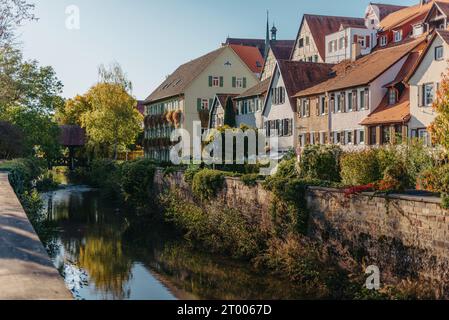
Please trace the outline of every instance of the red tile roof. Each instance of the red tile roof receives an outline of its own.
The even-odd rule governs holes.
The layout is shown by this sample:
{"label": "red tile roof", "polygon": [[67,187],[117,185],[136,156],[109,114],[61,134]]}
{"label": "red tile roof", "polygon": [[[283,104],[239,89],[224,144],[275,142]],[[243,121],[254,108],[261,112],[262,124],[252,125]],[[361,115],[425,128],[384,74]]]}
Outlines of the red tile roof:
{"label": "red tile roof", "polygon": [[429,12],[433,5],[433,0],[428,3],[423,5],[419,4],[402,9],[392,13],[387,16],[381,21],[380,26],[381,30],[384,31],[392,30],[421,17],[424,18]]}
{"label": "red tile roof", "polygon": [[289,60],[290,57],[295,44],[295,43],[294,39],[290,41],[284,41],[286,42],[281,44],[277,43],[274,43],[269,46],[272,50],[274,55],[277,60]]}
{"label": "red tile roof", "polygon": [[348,88],[359,86],[366,85],[376,79],[392,66],[403,58],[408,56],[410,52],[423,43],[426,40],[422,37],[411,42],[390,48],[376,51],[355,61],[345,61],[339,64],[334,67],[335,75],[334,77],[326,81],[302,91],[298,92],[295,96],[297,97],[317,95],[326,92],[336,91]]}
{"label": "red tile roof", "polygon": [[86,134],[84,129],[78,126],[71,125],[67,125],[65,126],[60,126],[60,133],[59,142],[62,146],[69,147],[77,147],[84,146],[86,142]]}
{"label": "red tile roof", "polygon": [[264,63],[264,59],[260,52],[257,48],[250,46],[235,45],[231,44],[229,46],[254,73],[261,73],[263,68]]}
{"label": "red tile roof", "polygon": [[387,16],[392,13],[403,9],[407,7],[405,6],[394,5],[388,4],[376,3],[372,3],[372,5],[377,6],[379,9],[379,13],[380,17],[379,17],[381,20],[385,18]]}
{"label": "red tile roof", "polygon": [[287,95],[290,98],[293,109],[296,109],[296,104],[292,98],[295,93],[313,86],[328,79],[332,73],[332,67],[335,65],[320,63],[316,63],[297,61],[279,60],[278,65],[284,82]]}
{"label": "red tile roof", "polygon": [[[307,21],[313,37],[317,46],[320,56],[324,59],[326,55],[325,48],[325,37],[330,34],[334,33],[340,30],[341,25],[347,25],[365,27],[365,20],[362,18],[332,16],[330,16],[305,14],[303,20],[303,21]],[[298,37],[303,24],[302,22],[298,35]]]}
{"label": "red tile roof", "polygon": [[365,119],[362,121],[361,125],[369,126],[372,125],[388,124],[401,123],[406,123],[410,120],[411,116],[410,111],[410,103],[409,98],[410,94],[408,86],[406,87],[403,92],[399,101],[394,105],[389,105],[388,100],[388,95],[386,95],[377,109]]}

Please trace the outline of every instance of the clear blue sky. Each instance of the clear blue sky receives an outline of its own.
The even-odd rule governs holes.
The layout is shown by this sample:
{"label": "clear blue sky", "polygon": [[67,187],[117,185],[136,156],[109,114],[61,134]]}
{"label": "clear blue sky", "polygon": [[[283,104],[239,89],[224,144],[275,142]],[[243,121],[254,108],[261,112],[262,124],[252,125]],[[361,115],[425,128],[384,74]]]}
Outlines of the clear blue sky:
{"label": "clear blue sky", "polygon": [[[204,0],[38,0],[36,13],[40,21],[29,23],[22,29],[21,42],[25,57],[39,60],[41,64],[53,66],[64,85],[64,97],[70,97],[88,90],[97,79],[97,67],[102,63],[119,62],[127,73],[134,85],[134,95],[139,99],[143,99],[169,74],[179,65],[218,47],[228,35],[232,37],[250,37],[265,38],[266,10],[270,11],[271,22],[275,21],[278,30],[278,39],[294,39],[303,13],[354,16],[362,17],[369,0],[228,0],[224,1]],[[66,15],[65,10],[68,5],[76,5],[80,8],[81,30],[69,30],[65,27]],[[385,2],[406,5],[418,3],[418,0],[385,0]]]}

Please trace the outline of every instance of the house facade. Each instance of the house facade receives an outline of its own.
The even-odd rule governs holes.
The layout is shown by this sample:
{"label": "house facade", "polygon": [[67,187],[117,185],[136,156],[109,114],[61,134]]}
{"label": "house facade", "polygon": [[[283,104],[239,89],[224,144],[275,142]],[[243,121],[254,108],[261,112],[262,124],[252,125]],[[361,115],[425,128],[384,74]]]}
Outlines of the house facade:
{"label": "house facade", "polygon": [[419,4],[399,10],[390,14],[383,19],[380,24],[380,28],[378,34],[378,43],[380,48],[398,44],[408,40],[411,37],[420,37],[425,31],[423,26],[423,22],[433,5],[433,1],[429,0],[421,0]]}
{"label": "house facade", "polygon": [[271,77],[260,82],[260,83],[244,92],[240,95],[234,98],[236,106],[236,127],[247,126],[251,128],[263,129],[263,120],[262,111],[264,104],[269,85],[271,81]]}
{"label": "house facade", "polygon": [[387,4],[375,3],[370,3],[367,8],[365,12],[365,24],[366,28],[373,30],[379,30],[381,21],[387,16],[392,13],[400,10],[406,8],[405,6],[391,5]]}
{"label": "house facade", "polygon": [[320,63],[324,63],[326,59],[326,50],[325,37],[340,30],[342,24],[343,25],[358,26],[363,27],[365,23],[365,20],[361,18],[343,17],[339,17],[316,15],[305,14],[302,20],[291,56],[291,60],[295,61],[299,61]]}
{"label": "house facade", "polygon": [[[145,136],[146,140],[145,145],[146,157],[162,161],[168,161],[171,144],[169,138],[175,128],[181,128],[187,130],[193,137],[194,121],[200,121],[203,129],[208,129],[209,123],[210,109],[217,94],[240,94],[248,88],[256,85],[259,81],[252,67],[243,61],[249,60],[240,58],[231,46],[225,46],[181,66],[162,83],[145,101]],[[260,53],[258,49],[252,47],[254,54],[253,63],[260,59]]]}
{"label": "house facade", "polygon": [[362,55],[366,55],[370,53],[373,48],[377,45],[377,31],[363,27],[356,26],[356,27],[342,25],[339,31],[326,36],[325,40],[326,46],[326,63],[331,63],[336,64],[346,60],[352,60],[357,58]]}
{"label": "house facade", "polygon": [[225,126],[225,112],[228,101],[231,100],[235,111],[235,104],[233,98],[237,96],[236,94],[217,94],[214,99],[211,105],[210,111],[209,122],[209,129],[216,129]]}
{"label": "house facade", "polygon": [[415,67],[407,79],[410,87],[410,104],[411,118],[409,124],[409,135],[413,138],[421,138],[430,143],[431,138],[428,132],[428,128],[435,119],[436,114],[432,107],[434,101],[438,90],[439,84],[442,80],[442,75],[447,71],[449,55],[449,32],[445,30],[437,30],[432,37]]}
{"label": "house facade", "polygon": [[281,60],[277,62],[275,70],[268,89],[263,111],[263,128],[267,137],[277,137],[279,142],[278,148],[281,153],[286,152],[292,149],[296,149],[298,142],[298,131],[297,104],[296,99],[292,96],[299,90],[308,88],[329,77],[332,71],[332,65],[316,63],[310,63],[299,61],[291,61]]}
{"label": "house facade", "polygon": [[[410,43],[378,51],[352,62],[347,61],[333,67],[335,75],[328,80],[308,89],[299,92],[295,95],[303,105],[305,99],[314,100],[321,110],[315,114],[323,119],[319,122],[310,122],[308,126],[303,124],[299,139],[299,146],[310,144],[328,143],[341,145],[346,149],[363,146],[370,144],[377,139],[362,122],[380,106],[388,90],[388,85],[396,79],[411,52],[422,43],[422,40],[416,40]],[[328,137],[326,138],[325,118],[329,126],[327,127]],[[313,140],[307,137],[314,137]],[[305,124],[304,120],[300,120]]]}

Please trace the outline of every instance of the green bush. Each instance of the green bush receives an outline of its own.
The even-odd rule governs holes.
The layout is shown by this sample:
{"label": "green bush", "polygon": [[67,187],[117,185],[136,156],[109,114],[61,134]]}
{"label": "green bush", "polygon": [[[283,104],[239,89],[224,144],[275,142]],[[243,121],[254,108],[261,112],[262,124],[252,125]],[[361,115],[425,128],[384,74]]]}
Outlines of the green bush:
{"label": "green bush", "polygon": [[189,165],[184,174],[184,179],[187,184],[192,185],[194,176],[200,171],[202,170],[200,165]]}
{"label": "green bush", "polygon": [[418,179],[418,186],[420,189],[432,192],[444,194],[449,194],[449,165],[445,165],[443,166],[435,167],[427,170],[421,173],[420,177]]}
{"label": "green bush", "polygon": [[309,179],[315,179],[327,181],[341,182],[340,171],[340,159],[342,152],[341,148],[337,146],[314,145],[312,146],[307,146],[304,150],[302,154],[299,167],[300,167],[300,173],[302,178]]}
{"label": "green bush", "polygon": [[241,181],[247,186],[256,186],[259,180],[263,179],[262,178],[259,174],[246,174],[241,177]]}
{"label": "green bush", "polygon": [[7,171],[10,173],[9,178],[11,184],[17,194],[22,194],[30,190],[33,186],[34,182],[36,182],[45,170],[45,163],[39,159],[33,158],[28,158],[24,159],[18,159],[10,161],[5,162],[0,165],[0,171]]}
{"label": "green bush", "polygon": [[121,190],[125,200],[126,201],[137,206],[146,206],[150,198],[150,192],[154,183],[155,168],[153,162],[146,160],[137,160],[132,162],[127,162],[122,165],[120,174],[121,174],[120,182]]}
{"label": "green bush", "polygon": [[372,149],[359,152],[353,152],[344,154],[341,159],[341,175],[343,185],[352,186],[364,185],[376,182],[382,179],[382,173],[380,168],[376,150]]}
{"label": "green bush", "polygon": [[194,175],[192,185],[192,191],[196,197],[203,201],[212,199],[216,196],[223,186],[225,174],[220,171],[216,171],[208,169],[203,169]]}

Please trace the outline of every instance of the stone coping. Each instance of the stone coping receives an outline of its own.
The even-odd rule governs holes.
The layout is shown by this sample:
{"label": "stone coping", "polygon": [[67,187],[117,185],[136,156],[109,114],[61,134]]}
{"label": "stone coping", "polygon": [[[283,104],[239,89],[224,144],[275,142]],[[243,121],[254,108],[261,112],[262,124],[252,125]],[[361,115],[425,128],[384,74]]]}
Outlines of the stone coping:
{"label": "stone coping", "polygon": [[73,296],[66,287],[63,279],[53,264],[38,236],[32,226],[17,197],[9,183],[8,174],[4,173],[0,173],[0,300],[73,300]]}

